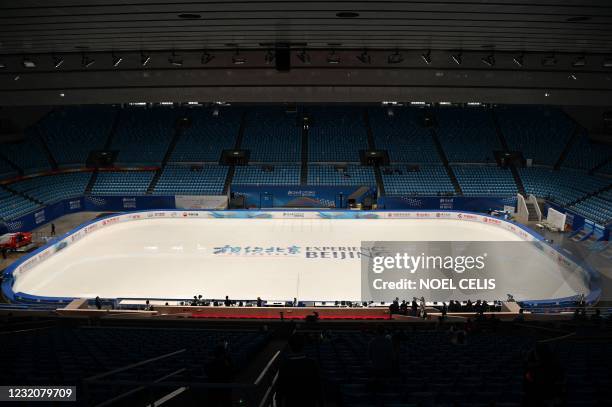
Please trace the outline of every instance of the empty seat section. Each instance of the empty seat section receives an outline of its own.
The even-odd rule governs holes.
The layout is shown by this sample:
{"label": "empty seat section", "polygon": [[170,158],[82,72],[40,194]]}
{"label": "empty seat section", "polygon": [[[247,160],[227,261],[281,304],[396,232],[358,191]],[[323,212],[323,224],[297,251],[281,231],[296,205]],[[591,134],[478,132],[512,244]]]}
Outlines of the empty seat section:
{"label": "empty seat section", "polygon": [[300,185],[300,165],[266,165],[262,166],[254,165],[248,166],[237,166],[235,172],[232,183],[236,185]]}
{"label": "empty seat section", "polygon": [[228,170],[226,166],[213,165],[193,166],[167,165],[164,170],[156,185],[154,193],[161,195],[187,194],[188,195],[218,195],[222,193]]}
{"label": "empty seat section", "polygon": [[0,218],[7,220],[11,220],[27,214],[41,207],[40,205],[19,195],[17,195],[5,190],[0,187]]}
{"label": "empty seat section", "polygon": [[250,151],[250,162],[299,162],[301,158],[301,138],[302,128],[298,126],[298,113],[288,113],[285,109],[278,107],[259,107],[248,110],[241,148]]}
{"label": "empty seat section", "polygon": [[612,190],[608,190],[596,195],[590,197],[570,207],[570,209],[600,224],[605,225],[612,222]]}
{"label": "empty seat section", "polygon": [[382,175],[386,193],[389,195],[426,195],[453,194],[455,190],[445,168],[441,165],[421,165],[418,169],[400,165],[381,168]]}
{"label": "empty seat section", "polygon": [[60,200],[83,195],[86,187],[91,177],[91,172],[72,172],[31,178],[11,184],[10,187],[17,191],[21,192],[46,204],[50,204]]}
{"label": "empty seat section", "polygon": [[509,168],[502,168],[495,166],[480,166],[458,165],[452,165],[453,170],[461,187],[463,194],[467,196],[497,196],[516,195],[517,191],[517,187],[511,172]]}
{"label": "empty seat section", "polygon": [[220,108],[196,108],[187,110],[187,115],[191,120],[191,125],[184,130],[176,145],[170,158],[170,162],[219,162],[222,150],[234,148],[240,125],[242,110],[234,108]]}
{"label": "empty seat section", "polygon": [[312,120],[308,135],[308,157],[310,162],[360,162],[359,150],[364,150],[368,148],[367,136],[362,109],[343,107],[332,107],[320,108],[315,107],[305,110]]}
{"label": "empty seat section", "polygon": [[328,165],[308,165],[308,185],[330,185],[334,186],[351,185],[358,185],[371,186],[376,185],[376,181],[373,168],[355,165],[344,165],[340,166]]}
{"label": "empty seat section", "polygon": [[117,110],[113,107],[103,106],[86,106],[84,107],[65,107],[52,112],[38,123],[39,131],[57,163],[61,166],[75,166],[84,165],[90,151],[102,149],[109,136]]}
{"label": "empty seat section", "polygon": [[583,171],[566,169],[557,171],[548,168],[538,167],[520,168],[519,170],[527,194],[533,194],[538,197],[546,198],[562,205],[566,205],[575,201],[610,184],[610,180],[601,177],[591,176]]}
{"label": "empty seat section", "polygon": [[480,108],[440,108],[435,111],[436,131],[449,162],[466,163],[495,162],[493,151],[502,149],[493,123],[491,111]]}
{"label": "empty seat section", "polygon": [[45,171],[51,169],[49,162],[45,154],[39,141],[35,137],[35,130],[31,128],[25,130],[25,138],[17,142],[12,142],[0,143],[0,153],[23,170],[25,174],[28,174]]}
{"label": "empty seat section", "polygon": [[154,171],[105,171],[99,173],[91,192],[92,194],[101,195],[118,195],[122,194],[131,195],[140,195],[145,194],[154,174]]}
{"label": "empty seat section", "polygon": [[575,128],[575,123],[559,109],[535,106],[522,107],[512,106],[505,106],[496,109],[495,113],[504,136],[510,150],[521,151],[526,159],[533,159],[535,164],[555,165]]}
{"label": "empty seat section", "polygon": [[[0,157],[0,180],[14,177],[18,175],[18,173],[10,164]],[[0,149],[2,146],[2,144],[0,144]]]}
{"label": "empty seat section", "polygon": [[589,170],[602,163],[604,160],[612,158],[612,145],[599,142],[590,139],[584,130],[579,133],[571,146],[565,159],[562,164],[563,167],[576,168],[578,169]]}
{"label": "empty seat section", "polygon": [[425,109],[411,108],[402,107],[389,110],[385,108],[369,108],[369,120],[375,142],[376,148],[388,151],[390,161],[406,163],[439,163],[440,159],[431,134],[431,130],[425,127],[423,117],[426,111]]}
{"label": "empty seat section", "polygon": [[112,143],[111,149],[118,150],[117,162],[124,164],[134,164],[153,165],[160,164],[175,133],[177,119],[184,115],[184,110],[159,107],[148,108],[140,107],[125,108],[120,114],[119,121]]}

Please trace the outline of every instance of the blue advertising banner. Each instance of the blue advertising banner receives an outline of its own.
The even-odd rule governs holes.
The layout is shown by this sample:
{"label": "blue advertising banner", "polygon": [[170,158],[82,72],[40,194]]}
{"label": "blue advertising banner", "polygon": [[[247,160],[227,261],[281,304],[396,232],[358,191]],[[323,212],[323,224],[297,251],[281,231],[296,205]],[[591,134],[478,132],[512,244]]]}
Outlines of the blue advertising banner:
{"label": "blue advertising banner", "polygon": [[244,196],[246,207],[250,209],[258,208],[348,208],[349,201],[353,200],[357,203],[362,203],[366,197],[376,198],[376,186],[262,186],[234,185],[231,188],[231,193],[235,196]]}
{"label": "blue advertising banner", "polygon": [[503,210],[505,206],[509,206],[516,207],[516,196],[500,197],[454,197],[450,196],[444,197],[422,197],[400,196],[386,196],[378,199],[378,207],[382,209],[393,210],[409,209],[446,210],[455,210],[481,212],[488,212],[494,210]]}

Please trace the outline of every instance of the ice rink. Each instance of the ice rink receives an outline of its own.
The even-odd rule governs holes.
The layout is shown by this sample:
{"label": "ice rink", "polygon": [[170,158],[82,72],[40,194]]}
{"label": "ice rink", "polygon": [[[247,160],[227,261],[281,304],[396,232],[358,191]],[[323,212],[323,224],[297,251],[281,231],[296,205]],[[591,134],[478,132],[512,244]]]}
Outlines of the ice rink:
{"label": "ice rink", "polygon": [[[94,232],[55,254],[16,280],[13,290],[33,295],[65,297],[143,298],[186,299],[200,294],[207,298],[254,299],[258,296],[268,300],[290,300],[296,297],[303,301],[361,300],[360,260],[353,254],[358,252],[362,241],[521,241],[512,233],[500,228],[479,223],[445,219],[207,219],[162,218],[117,223]],[[498,289],[489,292],[489,299],[506,299],[506,293],[513,293],[516,299],[539,299],[554,292],[554,299],[588,291],[578,279],[563,274],[553,260],[541,254],[536,261],[517,269],[498,283]],[[460,300],[469,298],[468,293],[451,293],[450,298]],[[305,253],[310,250],[317,253],[328,252],[332,254],[309,258]],[[428,297],[433,300],[447,299]]]}

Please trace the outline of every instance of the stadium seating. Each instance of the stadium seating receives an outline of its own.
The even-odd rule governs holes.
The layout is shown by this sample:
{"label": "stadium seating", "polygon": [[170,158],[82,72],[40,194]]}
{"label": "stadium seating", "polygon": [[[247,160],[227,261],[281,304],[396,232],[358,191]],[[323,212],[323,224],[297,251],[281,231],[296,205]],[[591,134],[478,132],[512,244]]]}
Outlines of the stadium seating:
{"label": "stadium seating", "polygon": [[600,224],[604,225],[612,221],[612,191],[609,190],[597,195],[592,196],[569,207],[572,210]]}
{"label": "stadium seating", "polygon": [[493,151],[502,149],[492,119],[491,111],[480,108],[442,108],[435,110],[436,132],[445,152],[449,162],[462,163],[491,163],[495,162]]}
{"label": "stadium seating", "polygon": [[519,107],[504,106],[496,109],[496,114],[503,134],[510,150],[521,151],[526,159],[533,159],[534,164],[554,165],[564,149],[576,126],[561,110],[537,106]]}
{"label": "stadium seating", "polygon": [[19,195],[14,194],[5,190],[0,187],[0,218],[7,220],[12,220],[29,213],[41,207],[40,205]]}
{"label": "stadium seating", "polygon": [[232,184],[239,185],[300,185],[300,165],[291,165],[281,164],[279,165],[272,165],[258,166],[254,165],[246,166],[240,166],[236,167]]}
{"label": "stadium seating", "polygon": [[215,109],[201,108],[194,108],[188,110],[186,114],[191,120],[191,124],[188,128],[184,130],[175,147],[170,159],[171,162],[218,162],[220,158],[222,150],[234,148],[240,125],[242,110],[233,108],[219,108]]}
{"label": "stadium seating", "polygon": [[92,189],[91,193],[95,195],[140,195],[145,194],[154,174],[154,171],[105,171],[99,173],[96,181]]}
{"label": "stadium seating", "polygon": [[[5,368],[0,370],[0,379],[3,383],[21,384],[25,383],[46,385],[63,383],[80,386],[85,378],[182,349],[186,349],[186,354],[180,358],[167,358],[161,363],[152,363],[141,369],[131,369],[111,379],[138,380],[161,376],[165,372],[186,368],[185,375],[175,376],[174,380],[194,380],[205,382],[210,372],[205,369],[216,347],[224,343],[228,344],[229,353],[236,367],[244,365],[266,342],[267,337],[264,333],[238,331],[220,331],[196,329],[180,329],[113,327],[97,328],[93,327],[69,328],[65,327],[36,330],[29,332],[16,332],[7,336],[3,342],[3,351],[0,355],[0,362]],[[108,395],[103,399],[108,399],[109,389],[104,389]]]}
{"label": "stadium seating", "polygon": [[567,205],[581,198],[587,194],[594,192],[610,184],[610,181],[600,177],[590,176],[585,172],[577,170],[571,170],[567,169],[559,171],[555,171],[549,168],[535,167],[521,168],[519,172],[524,184],[525,189],[528,194],[533,194],[538,197],[549,199],[562,205]]}
{"label": "stadium seating", "polygon": [[348,185],[360,185],[369,186],[376,185],[376,181],[373,168],[349,164],[340,166],[326,165],[308,165],[308,185],[333,185],[337,186]]}
{"label": "stadium seating", "polygon": [[309,162],[359,162],[359,150],[366,150],[368,146],[366,130],[361,109],[337,107],[311,107],[305,113],[310,115],[312,122],[308,131],[308,156]]}
{"label": "stadium seating", "polygon": [[217,195],[222,193],[225,180],[227,176],[227,167],[216,165],[206,165],[193,168],[189,166],[173,165],[167,165],[156,185],[154,192],[155,194],[164,195],[184,194],[191,195]]}
{"label": "stadium seating", "polygon": [[86,187],[91,177],[91,172],[71,172],[32,178],[10,184],[10,188],[27,195],[46,204],[50,204],[60,200],[83,195]]}
{"label": "stadium seating", "polygon": [[516,195],[517,189],[515,182],[510,169],[493,166],[452,165],[453,170],[461,187],[462,191],[465,196],[499,196]]}
{"label": "stadium seating", "polygon": [[39,140],[36,139],[35,130],[30,128],[25,131],[25,139],[14,143],[10,142],[4,143],[0,143],[0,153],[23,170],[26,175],[51,169],[49,161],[44,152]]}
{"label": "stadium seating", "polygon": [[117,162],[123,164],[132,164],[155,165],[160,164],[175,133],[177,119],[185,114],[184,109],[178,109],[158,107],[149,108],[139,107],[130,107],[123,110],[120,114],[119,123],[112,141],[111,149],[119,151]]}
{"label": "stadium seating", "polygon": [[38,128],[40,133],[57,162],[61,166],[83,166],[90,151],[102,149],[110,134],[115,116],[117,112],[116,108],[105,106],[89,106],[85,107],[66,107],[53,111],[38,123]]}
{"label": "stadium seating", "polygon": [[418,171],[412,171],[406,166],[395,165],[381,169],[386,194],[391,195],[425,195],[454,194],[455,190],[445,168],[441,165],[421,165]]}
{"label": "stadium seating", "polygon": [[388,151],[391,162],[404,163],[439,163],[440,159],[433,140],[430,129],[425,128],[422,124],[425,110],[414,108],[392,108],[393,116],[389,115],[389,110],[382,108],[370,108],[369,113],[369,119],[372,130],[376,148]]}
{"label": "stadium seating", "polygon": [[[4,160],[0,157],[0,180],[14,177],[18,175],[18,172],[12,167]],[[2,144],[0,144],[0,149],[2,146]]]}
{"label": "stadium seating", "polygon": [[399,363],[393,374],[378,380],[373,378],[369,365],[369,343],[373,338],[373,334],[354,332],[329,332],[326,339],[307,346],[305,353],[319,363],[325,391],[329,398],[339,393],[340,405],[348,407],[383,406],[451,406],[456,405],[485,406],[492,402],[507,403],[511,406],[519,406],[522,398],[523,362],[525,355],[535,344],[533,337],[507,334],[485,333],[470,336],[466,344],[460,345],[452,343],[452,335],[447,332],[413,330],[408,333],[397,331],[393,333],[394,342],[398,348]]}
{"label": "stadium seating", "polygon": [[301,138],[302,128],[297,126],[298,113],[288,113],[282,107],[259,107],[248,110],[246,123],[241,149],[250,150],[250,162],[299,162],[301,158]]}
{"label": "stadium seating", "polygon": [[564,167],[574,168],[586,170],[590,170],[601,163],[606,159],[612,157],[612,146],[604,143],[598,143],[589,139],[585,131],[584,130],[579,133],[571,147],[562,165]]}

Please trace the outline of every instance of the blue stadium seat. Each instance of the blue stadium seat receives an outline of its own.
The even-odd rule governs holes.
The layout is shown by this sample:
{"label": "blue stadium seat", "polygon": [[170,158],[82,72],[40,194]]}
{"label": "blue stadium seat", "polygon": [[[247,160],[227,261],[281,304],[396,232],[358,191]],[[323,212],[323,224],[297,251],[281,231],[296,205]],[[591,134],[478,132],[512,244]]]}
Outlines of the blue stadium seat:
{"label": "blue stadium seat", "polygon": [[517,194],[517,188],[510,169],[495,166],[471,165],[453,165],[452,168],[456,176],[464,195],[469,196],[504,196]]}
{"label": "blue stadium seat", "polygon": [[433,196],[441,194],[447,195],[456,193],[444,166],[440,165],[421,165],[417,171],[412,171],[407,166],[393,165],[395,166],[385,167],[381,169],[385,192],[389,195],[412,195]]}
{"label": "blue stadium seat", "polygon": [[193,168],[189,166],[173,165],[167,165],[156,185],[154,193],[160,195],[173,195],[177,194],[194,195],[218,195],[222,193],[228,170],[227,166],[211,165],[206,165],[199,167]]}
{"label": "blue stadium seat", "polygon": [[248,111],[241,149],[250,150],[250,162],[299,162],[301,158],[301,138],[302,128],[297,126],[298,113],[289,113],[281,107],[257,107]]}
{"label": "blue stadium seat", "polygon": [[184,130],[176,145],[170,158],[170,162],[219,162],[222,150],[234,148],[239,129],[243,110],[235,108],[219,108],[195,108],[187,110],[186,114],[191,120],[191,125]]}
{"label": "blue stadium seat", "polygon": [[232,184],[239,185],[300,185],[300,165],[289,165],[283,164],[281,165],[255,166],[256,165],[244,166],[237,166],[235,172]]}
{"label": "blue stadium seat", "polygon": [[10,184],[10,187],[17,191],[25,194],[46,204],[50,204],[60,200],[83,195],[86,187],[91,177],[91,172],[71,172],[44,176],[27,179]]}
{"label": "blue stadium seat", "polygon": [[436,131],[449,162],[462,163],[491,163],[495,162],[493,151],[502,149],[500,142],[493,123],[491,111],[479,108],[440,108],[435,110],[435,116],[437,125]]}
{"label": "blue stadium seat", "polygon": [[92,195],[141,195],[145,194],[154,174],[154,171],[103,171],[98,174],[97,179],[91,191]]}
{"label": "blue stadium seat", "polygon": [[52,112],[38,123],[38,128],[40,133],[56,161],[61,166],[83,166],[90,151],[102,149],[111,131],[117,109],[109,106],[80,106],[78,107],[66,107],[58,109]]}
{"label": "blue stadium seat", "polygon": [[376,181],[373,168],[350,164],[348,165],[335,166],[333,165],[308,165],[308,185],[331,185],[335,186],[350,185],[360,185],[369,186],[376,185]]}
{"label": "blue stadium seat", "polygon": [[343,107],[311,107],[305,112],[312,117],[312,123],[308,131],[308,162],[359,162],[359,150],[364,150],[368,148],[367,137],[362,109]]}
{"label": "blue stadium seat", "polygon": [[501,129],[510,150],[521,151],[526,159],[533,159],[534,164],[554,165],[559,158],[574,130],[577,125],[559,109],[535,106],[516,107],[504,106],[495,110]]}
{"label": "blue stadium seat", "polygon": [[385,108],[369,108],[368,113],[376,148],[388,151],[391,162],[402,163],[439,163],[440,159],[431,134],[431,130],[422,125],[425,110],[416,108],[392,108],[393,115],[389,115],[389,110]]}

